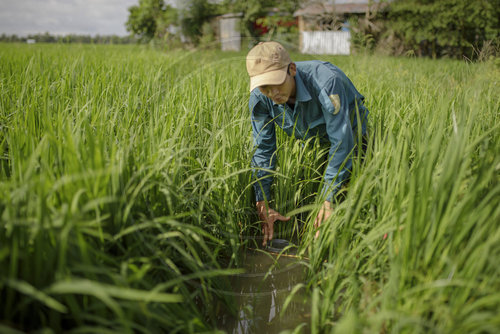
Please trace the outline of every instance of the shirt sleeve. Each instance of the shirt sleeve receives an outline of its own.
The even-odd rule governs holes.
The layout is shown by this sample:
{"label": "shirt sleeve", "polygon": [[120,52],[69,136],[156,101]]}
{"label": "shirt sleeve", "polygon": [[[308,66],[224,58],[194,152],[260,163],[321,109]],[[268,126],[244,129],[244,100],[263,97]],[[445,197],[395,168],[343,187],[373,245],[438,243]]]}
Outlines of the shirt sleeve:
{"label": "shirt sleeve", "polygon": [[254,103],[250,102],[249,106],[251,114],[251,119],[253,134],[254,153],[252,160],[253,175],[254,183],[253,183],[256,199],[256,201],[271,200],[271,185],[273,181],[273,176],[271,172],[275,170],[276,160],[276,143],[275,126],[272,118],[269,112],[262,102]]}
{"label": "shirt sleeve", "polygon": [[330,144],[329,156],[324,178],[324,186],[321,193],[327,200],[332,201],[333,195],[338,192],[343,182],[347,180],[350,175],[350,171],[352,166],[351,155],[354,145],[354,139],[350,119],[350,115],[348,98],[341,78],[333,77],[325,86],[321,91],[320,99],[326,124],[326,130]]}

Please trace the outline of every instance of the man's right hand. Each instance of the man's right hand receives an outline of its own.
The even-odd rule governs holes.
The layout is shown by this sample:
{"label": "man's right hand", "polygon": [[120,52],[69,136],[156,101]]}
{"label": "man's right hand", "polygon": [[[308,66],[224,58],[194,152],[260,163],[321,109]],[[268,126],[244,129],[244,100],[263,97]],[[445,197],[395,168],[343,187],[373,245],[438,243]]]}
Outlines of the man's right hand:
{"label": "man's right hand", "polygon": [[290,220],[290,217],[284,217],[279,213],[268,206],[265,201],[257,201],[256,205],[259,217],[262,223],[263,244],[261,245],[265,246],[268,241],[272,240],[274,231],[274,222],[278,220],[281,221],[286,221]]}

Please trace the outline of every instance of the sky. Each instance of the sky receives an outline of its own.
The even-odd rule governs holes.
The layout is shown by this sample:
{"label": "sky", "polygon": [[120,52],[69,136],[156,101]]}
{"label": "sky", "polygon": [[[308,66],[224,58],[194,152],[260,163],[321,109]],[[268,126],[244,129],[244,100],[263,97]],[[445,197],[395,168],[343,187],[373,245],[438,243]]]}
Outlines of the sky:
{"label": "sky", "polygon": [[[43,33],[48,32],[53,35],[81,34],[90,35],[115,35],[124,36],[128,34],[125,27],[128,16],[128,7],[139,4],[139,0],[0,0],[0,34],[24,36],[31,34]],[[363,0],[325,0],[329,2],[343,3],[350,2],[359,2]],[[182,0],[166,0],[165,3],[178,7]]]}
{"label": "sky", "polygon": [[139,0],[0,0],[0,34],[24,36],[31,34],[50,32],[49,33],[55,35],[78,34],[93,35],[114,35],[124,36],[128,34],[125,27],[128,16],[128,8],[139,3]]}

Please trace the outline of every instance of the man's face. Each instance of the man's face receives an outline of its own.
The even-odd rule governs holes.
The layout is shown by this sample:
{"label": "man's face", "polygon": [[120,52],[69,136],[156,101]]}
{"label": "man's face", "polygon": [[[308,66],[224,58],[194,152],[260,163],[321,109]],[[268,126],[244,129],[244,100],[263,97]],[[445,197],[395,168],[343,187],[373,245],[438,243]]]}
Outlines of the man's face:
{"label": "man's face", "polygon": [[294,63],[289,64],[289,74],[287,74],[285,80],[282,84],[278,85],[266,85],[258,87],[262,94],[273,100],[275,103],[282,104],[286,103],[290,98],[295,98],[295,81],[296,67]]}

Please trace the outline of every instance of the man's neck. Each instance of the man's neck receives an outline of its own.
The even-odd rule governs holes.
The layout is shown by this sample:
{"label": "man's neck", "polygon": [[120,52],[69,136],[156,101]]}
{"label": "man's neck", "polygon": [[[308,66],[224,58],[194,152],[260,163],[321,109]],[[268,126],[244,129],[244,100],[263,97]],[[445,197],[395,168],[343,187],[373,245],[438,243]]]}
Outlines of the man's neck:
{"label": "man's neck", "polygon": [[296,80],[294,75],[293,80],[293,84],[292,91],[289,98],[287,102],[289,104],[294,105],[296,100]]}

